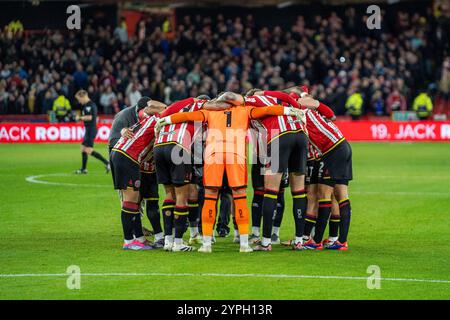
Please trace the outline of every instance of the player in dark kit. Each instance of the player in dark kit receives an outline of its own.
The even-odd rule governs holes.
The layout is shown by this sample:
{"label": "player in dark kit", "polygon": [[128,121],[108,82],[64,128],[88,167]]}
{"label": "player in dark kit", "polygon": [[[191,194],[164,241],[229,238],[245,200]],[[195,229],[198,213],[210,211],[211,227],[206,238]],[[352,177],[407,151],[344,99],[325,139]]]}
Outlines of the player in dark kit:
{"label": "player in dark kit", "polygon": [[78,102],[82,105],[82,112],[81,116],[78,116],[77,119],[83,121],[85,126],[85,134],[84,139],[81,145],[82,165],[81,169],[76,171],[77,174],[86,174],[87,172],[86,165],[87,167],[88,154],[99,160],[102,161],[105,166],[107,174],[110,170],[109,161],[104,158],[100,153],[96,152],[93,148],[95,139],[97,132],[96,122],[97,118],[97,107],[95,103],[91,101],[86,91],[85,90],[81,90],[76,93],[75,97]]}

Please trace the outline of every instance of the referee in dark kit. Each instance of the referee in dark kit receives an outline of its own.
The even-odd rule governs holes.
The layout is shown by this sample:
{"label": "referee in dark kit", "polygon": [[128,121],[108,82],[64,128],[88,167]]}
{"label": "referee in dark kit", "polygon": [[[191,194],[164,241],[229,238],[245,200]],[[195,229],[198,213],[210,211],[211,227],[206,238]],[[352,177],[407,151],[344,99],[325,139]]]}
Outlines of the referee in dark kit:
{"label": "referee in dark kit", "polygon": [[84,90],[79,90],[75,95],[76,100],[82,105],[82,111],[81,116],[77,116],[77,121],[82,120],[85,126],[85,133],[83,141],[81,145],[82,167],[76,171],[76,174],[87,174],[86,165],[87,167],[88,154],[99,160],[102,161],[105,166],[106,172],[109,173],[110,169],[109,161],[104,158],[101,154],[97,152],[93,149],[94,143],[95,138],[97,133],[97,108],[96,104],[92,101],[90,99],[87,92]]}

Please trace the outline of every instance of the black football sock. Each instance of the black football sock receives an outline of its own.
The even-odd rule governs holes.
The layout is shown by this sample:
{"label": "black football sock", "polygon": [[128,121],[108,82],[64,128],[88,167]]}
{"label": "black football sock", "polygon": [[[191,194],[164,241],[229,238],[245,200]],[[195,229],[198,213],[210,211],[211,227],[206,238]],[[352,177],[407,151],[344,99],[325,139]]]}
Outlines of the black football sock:
{"label": "black football sock", "polygon": [[262,213],[262,207],[264,192],[260,190],[256,190],[255,189],[254,194],[252,201],[252,207],[251,211],[252,219],[252,227],[259,228],[261,227]]}
{"label": "black football sock", "polygon": [[348,235],[351,217],[351,207],[349,198],[344,200],[340,201],[339,205],[340,209],[340,216],[339,233],[339,237],[338,242],[343,243],[347,241],[347,237]]}
{"label": "black football sock", "polygon": [[162,211],[164,226],[164,232],[166,236],[168,236],[172,235],[174,223],[173,220],[173,214],[175,203],[174,201],[170,200],[165,200],[162,207]]}
{"label": "black football sock", "polygon": [[326,228],[331,212],[331,199],[320,199],[319,202],[319,207],[317,220],[315,228],[314,241],[317,243],[321,242],[323,238],[324,232]]}
{"label": "black football sock", "polygon": [[[134,227],[134,220],[136,216],[139,216],[139,206],[136,204],[131,202],[123,201],[122,204],[121,218],[125,240],[133,240],[134,236],[133,237]],[[141,231],[142,233],[142,229],[141,227]]]}
{"label": "black football sock", "polygon": [[137,215],[136,213],[133,219],[134,233],[135,238],[140,238],[144,236],[142,228],[142,224],[141,215],[139,212]]}
{"label": "black football sock", "polygon": [[264,195],[262,207],[263,217],[263,238],[271,238],[272,233],[273,219],[276,213],[277,201],[278,195],[278,191],[266,189]]}
{"label": "black football sock", "polygon": [[130,241],[134,239],[133,232],[133,220],[134,214],[132,214],[121,211],[121,220],[123,229],[124,237],[125,240],[129,240]]}
{"label": "black football sock", "polygon": [[278,227],[278,229],[281,225],[283,217],[285,205],[284,196],[284,190],[280,190],[280,192],[278,195],[277,201],[277,205],[276,214],[273,223],[273,227]]}
{"label": "black football sock", "polygon": [[199,209],[198,226],[199,232],[202,236],[202,214],[201,214],[204,202],[204,188],[202,187],[200,187],[198,191],[198,202],[199,206],[198,211]]}
{"label": "black football sock", "polygon": [[175,206],[174,209],[174,219],[175,235],[175,239],[182,239],[184,233],[186,229],[186,225],[188,217],[189,211],[189,207],[187,206]]}
{"label": "black football sock", "polygon": [[199,223],[199,207],[198,200],[188,200],[189,213],[188,218],[190,228],[191,227],[198,227]]}
{"label": "black football sock", "polygon": [[340,222],[340,216],[331,214],[331,216],[329,222],[329,237],[338,237],[339,226]]}
{"label": "black football sock", "polygon": [[92,156],[97,159],[101,161],[106,165],[108,165],[109,162],[99,153],[95,151],[92,151],[91,156]]}
{"label": "black football sock", "polygon": [[87,165],[88,155],[86,152],[83,152],[81,153],[82,157],[82,165],[81,169],[84,170],[85,170]]}
{"label": "black football sock", "polygon": [[311,234],[311,232],[316,223],[317,218],[316,217],[315,215],[307,214],[306,213],[305,222],[305,226],[303,236],[309,238]]}
{"label": "black football sock", "polygon": [[146,213],[149,220],[152,226],[154,233],[157,234],[162,232],[161,220],[158,203],[158,200],[146,200]]}
{"label": "black football sock", "polygon": [[307,200],[306,193],[304,189],[300,190],[292,191],[293,205],[293,213],[295,225],[295,231],[296,237],[301,238],[304,232],[305,220],[307,204]]}

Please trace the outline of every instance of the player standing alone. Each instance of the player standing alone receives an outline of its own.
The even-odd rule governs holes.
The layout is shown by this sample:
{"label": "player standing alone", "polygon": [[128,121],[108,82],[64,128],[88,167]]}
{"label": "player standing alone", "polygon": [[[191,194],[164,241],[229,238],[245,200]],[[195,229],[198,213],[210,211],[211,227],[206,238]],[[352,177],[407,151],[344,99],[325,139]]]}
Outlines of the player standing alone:
{"label": "player standing alone", "polygon": [[99,153],[93,149],[95,139],[97,132],[96,122],[97,118],[97,108],[96,104],[92,101],[90,99],[87,92],[85,90],[81,90],[76,93],[75,97],[82,106],[82,116],[77,116],[77,120],[83,121],[85,126],[85,132],[84,139],[81,145],[82,165],[81,169],[76,171],[77,174],[87,174],[86,166],[87,166],[88,155],[92,156],[103,162],[105,166],[107,174],[110,170],[109,162]]}

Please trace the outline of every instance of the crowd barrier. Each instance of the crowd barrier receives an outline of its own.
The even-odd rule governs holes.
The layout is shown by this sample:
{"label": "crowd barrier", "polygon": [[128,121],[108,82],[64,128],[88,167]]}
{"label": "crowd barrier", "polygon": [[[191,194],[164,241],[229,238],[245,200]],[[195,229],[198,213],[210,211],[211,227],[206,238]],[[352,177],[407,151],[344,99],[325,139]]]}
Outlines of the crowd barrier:
{"label": "crowd barrier", "polygon": [[[411,122],[374,121],[336,121],[337,126],[339,127],[346,138],[350,141],[450,141],[450,121],[435,122],[437,121]],[[47,124],[39,123],[27,123],[20,122],[16,123],[0,123],[0,143],[50,143],[79,142],[83,141],[84,129],[83,124],[77,123]],[[96,142],[107,142],[111,126],[111,124],[98,124],[98,130]]]}

